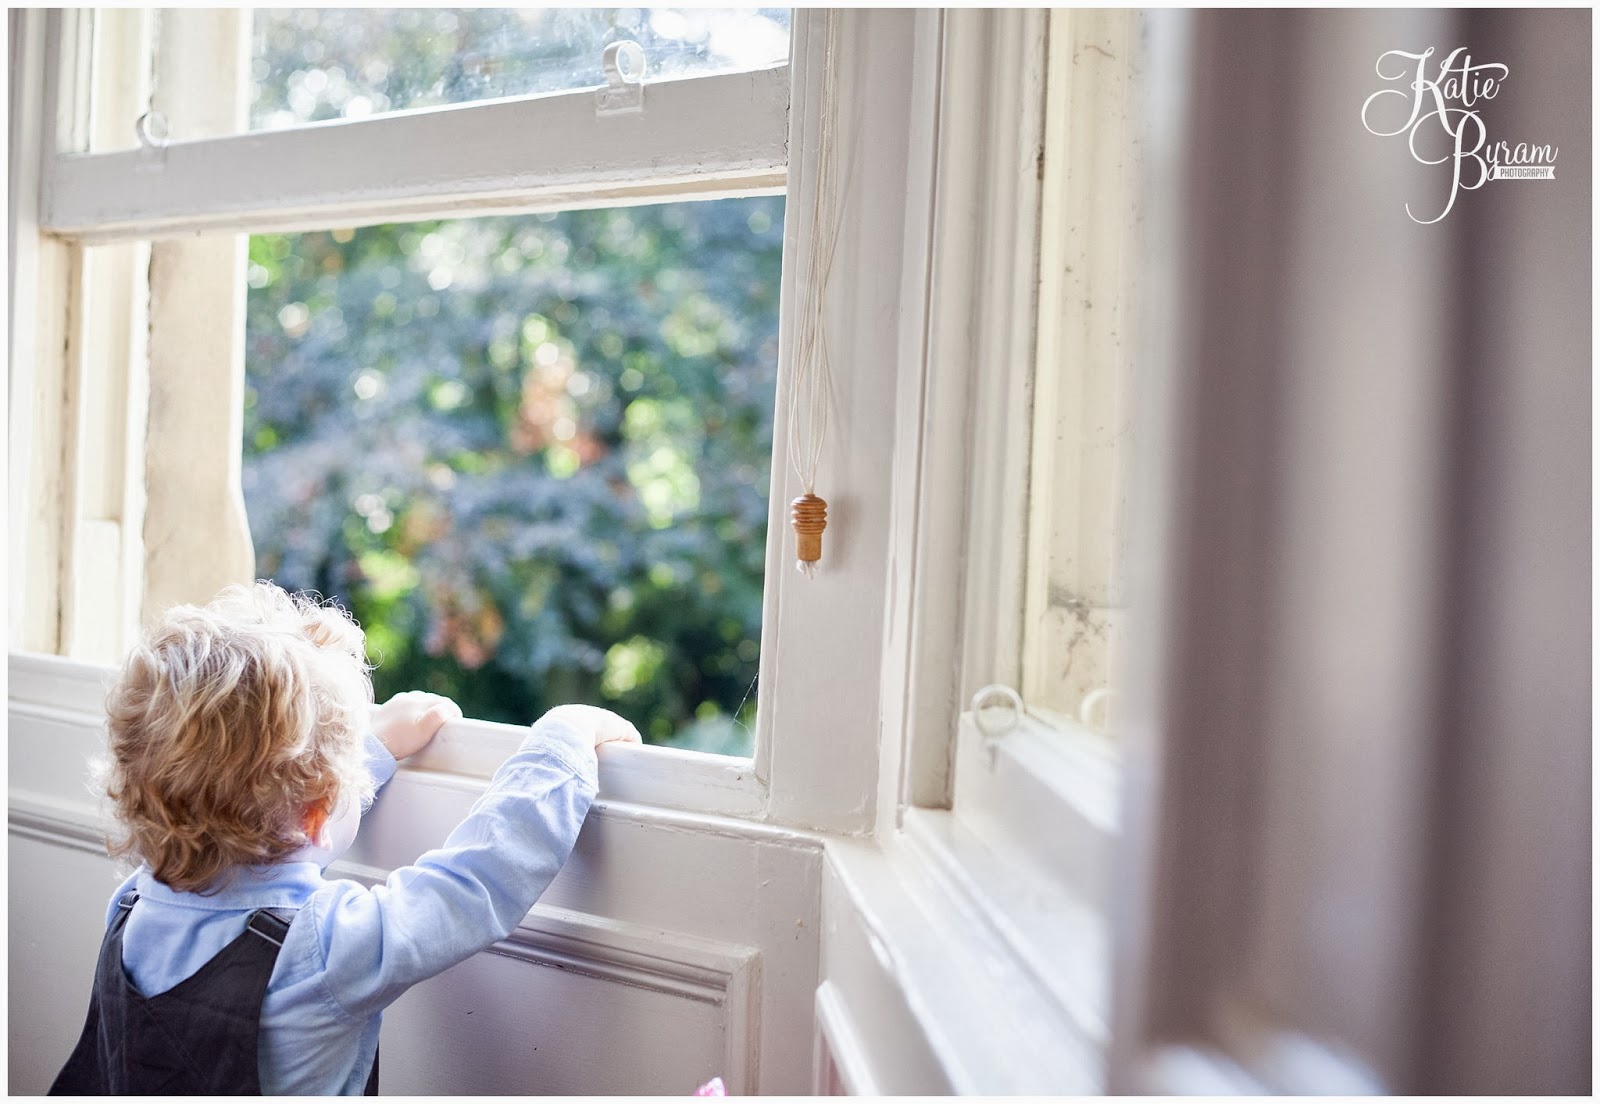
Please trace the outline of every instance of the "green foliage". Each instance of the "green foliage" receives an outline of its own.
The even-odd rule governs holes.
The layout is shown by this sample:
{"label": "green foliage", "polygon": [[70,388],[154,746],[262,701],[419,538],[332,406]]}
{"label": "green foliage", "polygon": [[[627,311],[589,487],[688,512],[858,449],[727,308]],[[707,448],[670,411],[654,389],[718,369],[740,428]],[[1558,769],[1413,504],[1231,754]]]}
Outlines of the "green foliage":
{"label": "green foliage", "polygon": [[618,709],[654,741],[748,754],[758,651],[775,376],[782,198],[755,198],[253,237],[250,242],[244,485],[260,574],[292,589],[312,589],[342,601],[366,628],[379,698],[410,687],[450,694],[472,716],[523,724],[559,701],[585,701]]}

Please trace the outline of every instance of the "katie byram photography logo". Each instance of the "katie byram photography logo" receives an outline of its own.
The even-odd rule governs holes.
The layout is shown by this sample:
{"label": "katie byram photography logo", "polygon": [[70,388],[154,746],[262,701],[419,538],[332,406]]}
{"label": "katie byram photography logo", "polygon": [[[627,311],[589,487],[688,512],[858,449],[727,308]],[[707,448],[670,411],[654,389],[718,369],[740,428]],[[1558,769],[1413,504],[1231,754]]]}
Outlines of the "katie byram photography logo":
{"label": "katie byram photography logo", "polygon": [[1484,106],[1498,95],[1510,73],[1505,63],[1474,63],[1465,47],[1458,47],[1441,60],[1430,76],[1429,61],[1437,51],[1431,47],[1420,53],[1392,49],[1378,57],[1376,74],[1392,87],[1381,88],[1366,99],[1360,116],[1367,131],[1382,138],[1404,136],[1411,156],[1421,164],[1441,167],[1449,176],[1449,189],[1442,210],[1431,218],[1420,217],[1407,202],[1405,210],[1413,220],[1424,225],[1441,221],[1453,208],[1460,191],[1475,191],[1491,180],[1554,180],[1557,146],[1521,141],[1493,140],[1483,116]]}

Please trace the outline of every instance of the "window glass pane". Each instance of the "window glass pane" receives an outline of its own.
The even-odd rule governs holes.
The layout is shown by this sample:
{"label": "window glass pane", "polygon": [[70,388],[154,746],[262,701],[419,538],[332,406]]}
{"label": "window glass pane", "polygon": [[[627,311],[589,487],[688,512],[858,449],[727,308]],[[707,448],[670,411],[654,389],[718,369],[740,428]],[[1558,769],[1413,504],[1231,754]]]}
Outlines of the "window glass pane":
{"label": "window glass pane", "polygon": [[775,382],[783,198],[760,197],[512,217],[434,222],[250,238],[244,488],[260,576],[339,598],[366,628],[379,698],[413,687],[452,695],[470,716],[524,724],[560,701],[601,703],[630,717],[650,741],[747,756],[752,745]]}
{"label": "window glass pane", "polygon": [[[1135,378],[1133,323],[1138,303],[1138,146],[1129,121],[1137,117],[1128,57],[1138,52],[1096,44],[1138,41],[1138,13],[1108,10],[1051,20],[1040,238],[1039,316],[1033,389],[1021,691],[1030,708],[1075,717],[1094,730],[1115,731],[1117,680],[1128,628],[1125,555]],[[1093,88],[1082,87],[1085,55],[1095,58]]]}
{"label": "window glass pane", "polygon": [[751,70],[784,62],[789,52],[789,9],[409,9],[258,9],[253,17],[251,129],[267,129],[401,110],[604,85],[602,49],[614,40],[631,39],[644,47],[647,81]]}

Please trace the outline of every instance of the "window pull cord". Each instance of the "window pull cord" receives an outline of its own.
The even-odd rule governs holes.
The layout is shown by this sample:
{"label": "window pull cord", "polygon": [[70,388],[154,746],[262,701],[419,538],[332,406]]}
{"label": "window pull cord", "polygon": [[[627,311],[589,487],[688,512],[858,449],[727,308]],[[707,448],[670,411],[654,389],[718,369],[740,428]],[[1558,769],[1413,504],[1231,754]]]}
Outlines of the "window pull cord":
{"label": "window pull cord", "polygon": [[[802,307],[796,331],[796,348],[788,389],[788,449],[790,462],[804,492],[791,503],[791,521],[796,537],[797,569],[812,579],[822,555],[822,535],[827,523],[827,502],[815,493],[816,474],[826,435],[831,391],[831,368],[824,322],[825,296],[839,230],[836,124],[837,114],[838,12],[827,11],[817,138],[811,145],[816,154],[810,213],[811,246],[802,275]],[[806,424],[802,433],[802,409]]]}

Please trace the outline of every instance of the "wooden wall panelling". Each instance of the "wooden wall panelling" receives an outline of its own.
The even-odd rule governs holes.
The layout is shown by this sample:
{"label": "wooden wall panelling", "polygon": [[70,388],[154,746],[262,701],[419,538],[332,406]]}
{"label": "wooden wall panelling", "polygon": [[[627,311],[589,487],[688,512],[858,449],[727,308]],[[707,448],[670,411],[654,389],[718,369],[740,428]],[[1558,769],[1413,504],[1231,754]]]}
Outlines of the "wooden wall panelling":
{"label": "wooden wall panelling", "polygon": [[[687,1093],[712,1076],[722,1076],[732,1092],[804,1093],[811,1084],[813,1006],[819,948],[821,848],[816,837],[717,817],[603,801],[591,812],[571,861],[521,927],[507,941],[401,998],[386,1022],[386,1084],[391,1092],[481,1091]],[[29,1012],[11,1018],[11,1089],[41,1093],[72,1045],[81,1023],[107,898],[119,880],[115,865],[104,857],[100,812],[85,783],[85,763],[101,749],[101,683],[111,672],[51,657],[11,657],[9,774],[12,1006]],[[387,787],[352,853],[333,874],[372,879],[442,841],[482,790],[483,781],[444,772],[406,769]],[[485,1058],[485,1038],[516,1051]]]}

